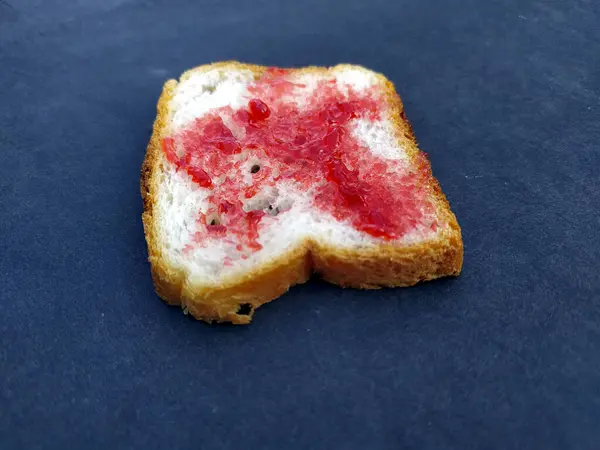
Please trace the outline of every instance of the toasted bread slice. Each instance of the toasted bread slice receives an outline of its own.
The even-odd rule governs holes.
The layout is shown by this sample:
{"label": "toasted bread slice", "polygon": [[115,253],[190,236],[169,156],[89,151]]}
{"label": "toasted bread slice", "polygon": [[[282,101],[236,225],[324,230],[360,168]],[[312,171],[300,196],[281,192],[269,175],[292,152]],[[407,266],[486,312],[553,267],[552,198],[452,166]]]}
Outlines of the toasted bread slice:
{"label": "toasted bread slice", "polygon": [[167,80],[158,103],[158,113],[142,169],[141,190],[144,205],[143,220],[153,280],[158,295],[169,304],[180,306],[199,320],[249,324],[256,308],[282,295],[293,285],[307,281],[313,272],[342,287],[369,288],[409,286],[422,281],[460,274],[463,258],[461,231],[424,154],[419,149],[392,83],[381,75],[358,66],[344,65],[328,68],[279,69],[224,61],[186,71],[178,81]]}

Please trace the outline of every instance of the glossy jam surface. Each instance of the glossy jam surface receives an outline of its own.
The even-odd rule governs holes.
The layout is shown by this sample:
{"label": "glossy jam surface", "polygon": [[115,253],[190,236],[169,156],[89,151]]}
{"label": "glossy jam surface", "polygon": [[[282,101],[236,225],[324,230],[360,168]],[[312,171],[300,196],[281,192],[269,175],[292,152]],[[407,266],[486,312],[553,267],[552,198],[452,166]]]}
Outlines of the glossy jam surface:
{"label": "glossy jam surface", "polygon": [[[168,158],[180,170],[186,171],[199,186],[210,189],[210,209],[198,217],[202,231],[197,234],[196,242],[201,244],[205,236],[218,236],[238,243],[238,249],[260,250],[258,239],[262,219],[270,208],[250,211],[243,209],[243,204],[265,189],[275,187],[284,180],[294,180],[301,190],[314,192],[314,206],[341,221],[349,221],[354,228],[378,238],[391,239],[400,238],[416,226],[424,213],[432,212],[423,187],[423,179],[430,176],[425,156],[421,156],[416,167],[409,171],[402,162],[383,158],[373,153],[352,134],[357,120],[378,121],[385,113],[386,103],[377,90],[354,91],[348,86],[339,86],[335,79],[324,80],[306,97],[305,85],[291,82],[285,71],[272,70],[248,88],[250,95],[246,106],[235,110],[227,106],[213,110],[163,141],[163,148]],[[303,98],[299,106],[295,98]]]}

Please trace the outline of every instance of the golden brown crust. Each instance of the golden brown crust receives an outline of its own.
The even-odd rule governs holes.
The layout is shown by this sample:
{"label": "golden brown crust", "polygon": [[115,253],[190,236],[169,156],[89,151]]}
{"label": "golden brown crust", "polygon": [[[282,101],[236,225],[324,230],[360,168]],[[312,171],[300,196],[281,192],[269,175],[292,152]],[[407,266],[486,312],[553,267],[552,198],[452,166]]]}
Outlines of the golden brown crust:
{"label": "golden brown crust", "polygon": [[[255,309],[285,293],[291,286],[307,281],[313,271],[319,273],[325,280],[342,286],[368,289],[381,287],[408,286],[424,281],[445,276],[457,276],[461,272],[463,260],[463,245],[460,227],[437,181],[432,175],[427,177],[439,217],[448,224],[438,239],[403,247],[386,244],[367,250],[350,250],[337,248],[326,243],[311,241],[299,242],[296,247],[276,260],[257,268],[254,272],[230,278],[219,286],[200,284],[189,279],[183,270],[170,265],[162,255],[154,208],[159,186],[158,176],[162,171],[161,141],[168,132],[170,117],[169,105],[178,82],[170,80],[165,83],[157,108],[157,116],[142,168],[141,191],[144,206],[143,219],[153,280],[157,294],[169,304],[180,305],[197,319],[242,324],[250,322]],[[377,74],[384,86],[385,93],[391,105],[391,119],[396,127],[398,139],[410,158],[430,175],[430,163],[422,157],[411,127],[405,116],[402,103],[391,82],[382,75]],[[187,79],[192,73],[220,67],[237,70],[251,70],[257,78],[268,68],[228,61],[198,67],[183,73],[181,80]],[[298,72],[311,72],[329,70],[321,67],[293,69]],[[358,66],[340,65],[331,69],[340,70]]]}

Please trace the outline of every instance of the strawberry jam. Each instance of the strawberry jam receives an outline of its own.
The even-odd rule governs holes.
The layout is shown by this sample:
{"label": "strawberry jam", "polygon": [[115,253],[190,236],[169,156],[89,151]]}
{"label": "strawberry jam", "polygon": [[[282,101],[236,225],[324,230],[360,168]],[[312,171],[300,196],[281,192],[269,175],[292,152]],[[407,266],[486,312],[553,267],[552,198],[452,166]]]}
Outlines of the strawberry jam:
{"label": "strawberry jam", "polygon": [[256,122],[263,120],[269,117],[270,113],[270,109],[268,107],[265,103],[258,99],[251,99],[248,105],[249,109],[249,120]]}
{"label": "strawberry jam", "polygon": [[[258,239],[261,222],[267,214],[264,210],[247,210],[243,204],[265,189],[277,187],[278,183],[293,181],[301,190],[314,192],[314,206],[338,220],[349,222],[354,228],[377,238],[390,239],[400,238],[419,224],[423,215],[434,211],[425,191],[430,173],[425,155],[419,155],[417,167],[410,170],[402,160],[385,159],[369,150],[354,134],[357,119],[369,123],[383,118],[389,105],[376,88],[356,92],[348,85],[341,86],[335,79],[321,80],[314,89],[307,89],[305,85],[294,81],[286,71],[275,69],[268,71],[248,88],[248,100],[244,107],[234,110],[230,107],[217,108],[163,140],[163,149],[167,157],[180,170],[186,171],[199,186],[210,189],[210,209],[199,216],[199,220],[205,236],[222,236],[232,242],[243,242],[237,245],[238,251],[261,249]],[[199,232],[196,241],[202,241],[203,232]],[[432,222],[429,226],[434,231],[437,224]]]}

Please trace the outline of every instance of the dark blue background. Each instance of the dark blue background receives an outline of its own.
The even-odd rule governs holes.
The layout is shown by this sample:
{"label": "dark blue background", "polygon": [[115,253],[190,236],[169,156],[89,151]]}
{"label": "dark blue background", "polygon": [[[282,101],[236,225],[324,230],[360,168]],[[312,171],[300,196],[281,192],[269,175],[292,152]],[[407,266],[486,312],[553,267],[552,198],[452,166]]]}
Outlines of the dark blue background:
{"label": "dark blue background", "polygon": [[[596,0],[342,0],[336,1],[0,0],[0,448],[379,449],[509,449],[600,449],[600,6]],[[258,311],[251,327],[207,326],[160,302],[153,292],[140,216],[139,173],[163,81],[193,66],[226,59],[285,66],[352,62],[383,72],[396,83],[417,136],[462,226],[465,244],[464,273],[459,279],[434,282],[410,289],[367,292],[343,290],[315,280]]]}

